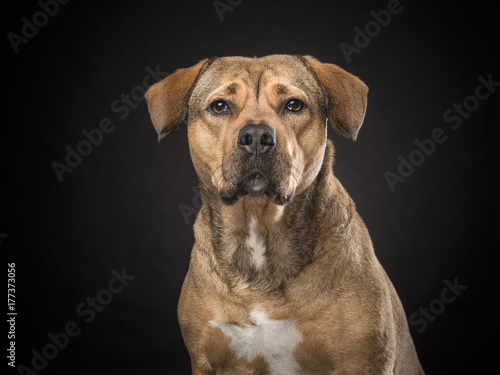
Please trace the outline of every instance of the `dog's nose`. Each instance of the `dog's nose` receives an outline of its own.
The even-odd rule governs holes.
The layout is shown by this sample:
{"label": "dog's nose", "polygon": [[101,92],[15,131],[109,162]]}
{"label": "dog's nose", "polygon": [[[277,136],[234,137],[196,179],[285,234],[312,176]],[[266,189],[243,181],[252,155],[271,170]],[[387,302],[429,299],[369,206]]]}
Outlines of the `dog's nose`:
{"label": "dog's nose", "polygon": [[273,129],[266,125],[247,125],[241,129],[238,135],[238,147],[250,154],[258,156],[267,152],[276,145],[276,134]]}

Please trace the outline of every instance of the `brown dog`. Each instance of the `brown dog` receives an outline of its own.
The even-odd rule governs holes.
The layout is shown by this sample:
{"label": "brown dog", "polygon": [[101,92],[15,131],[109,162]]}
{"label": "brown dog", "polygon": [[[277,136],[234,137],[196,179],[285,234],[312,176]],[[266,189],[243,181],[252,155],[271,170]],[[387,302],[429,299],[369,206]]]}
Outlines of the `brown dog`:
{"label": "brown dog", "polygon": [[376,258],[368,232],[350,197],[333,174],[334,146],[327,138],[327,121],[342,135],[354,141],[364,119],[368,89],[362,81],[334,65],[322,63],[310,56],[273,55],[260,58],[230,57],[203,60],[191,68],[181,69],[151,87],[146,95],[153,123],[161,140],[187,119],[190,153],[198,176],[203,205],[194,224],[195,242],[179,305],[179,320],[183,336],[191,357],[193,374],[276,375],[303,374],[423,374],[409,331],[403,308],[393,286]]}

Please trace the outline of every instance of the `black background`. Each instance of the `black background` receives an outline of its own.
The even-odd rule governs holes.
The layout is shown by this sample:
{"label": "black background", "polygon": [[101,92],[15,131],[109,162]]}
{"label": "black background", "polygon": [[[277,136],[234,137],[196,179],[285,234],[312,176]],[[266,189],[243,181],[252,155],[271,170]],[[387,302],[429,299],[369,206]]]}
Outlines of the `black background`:
{"label": "black background", "polygon": [[[0,247],[9,262],[16,262],[16,363],[31,367],[32,349],[40,351],[50,342],[47,334],[62,331],[67,323],[74,320],[82,331],[39,373],[48,374],[189,374],[189,357],[181,339],[175,309],[192,247],[194,214],[184,219],[179,207],[197,209],[196,178],[189,156],[185,126],[159,144],[143,100],[123,120],[110,107],[111,103],[141,84],[148,66],[167,72],[192,65],[204,57],[232,55],[259,56],[277,53],[311,54],[323,61],[335,63],[364,80],[370,88],[368,111],[357,142],[351,143],[328,130],[338,152],[334,171],[353,198],[371,234],[377,255],[398,291],[408,316],[440,298],[445,279],[468,287],[421,332],[411,325],[411,332],[424,368],[428,374],[484,373],[495,351],[488,339],[495,337],[496,315],[495,257],[498,247],[495,207],[497,138],[499,95],[497,88],[455,131],[443,119],[443,112],[475,93],[479,75],[500,82],[498,67],[498,12],[477,2],[440,4],[401,0],[403,9],[348,63],[339,46],[342,41],[353,45],[354,27],[364,28],[373,18],[369,11],[386,9],[387,1],[243,1],[220,19],[211,1],[106,1],[70,1],[15,53],[6,36],[10,31],[20,35],[24,16],[30,19],[41,9],[35,1],[12,3],[13,9],[3,12],[5,72],[4,102],[5,112],[1,136],[2,176]],[[385,171],[397,172],[399,154],[406,158],[416,148],[414,140],[427,138],[440,126],[448,137],[408,178],[391,192],[383,175]],[[111,119],[115,127],[60,183],[51,165],[55,160],[64,164],[68,146],[75,148],[85,137],[81,131],[95,129],[103,118]],[[88,325],[75,309],[89,297],[95,297],[122,268],[135,277]]]}

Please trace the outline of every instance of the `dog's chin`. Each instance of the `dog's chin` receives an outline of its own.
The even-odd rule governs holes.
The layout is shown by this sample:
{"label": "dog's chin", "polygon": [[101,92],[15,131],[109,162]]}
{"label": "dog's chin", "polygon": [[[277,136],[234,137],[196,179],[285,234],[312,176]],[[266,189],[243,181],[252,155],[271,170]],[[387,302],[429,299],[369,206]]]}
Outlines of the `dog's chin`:
{"label": "dog's chin", "polygon": [[257,172],[257,173],[252,174],[244,179],[240,185],[240,189],[242,193],[249,194],[253,196],[257,196],[262,195],[262,193],[268,190],[270,182],[263,174]]}
{"label": "dog's chin", "polygon": [[284,205],[288,203],[292,197],[292,193],[284,193],[280,191],[281,189],[277,188],[277,184],[272,181],[261,173],[254,173],[243,178],[240,182],[236,184],[236,188],[231,191],[221,191],[220,196],[223,203],[227,205],[234,205],[238,200],[238,198],[247,195],[253,197],[263,197],[264,195],[273,200],[276,205]]}

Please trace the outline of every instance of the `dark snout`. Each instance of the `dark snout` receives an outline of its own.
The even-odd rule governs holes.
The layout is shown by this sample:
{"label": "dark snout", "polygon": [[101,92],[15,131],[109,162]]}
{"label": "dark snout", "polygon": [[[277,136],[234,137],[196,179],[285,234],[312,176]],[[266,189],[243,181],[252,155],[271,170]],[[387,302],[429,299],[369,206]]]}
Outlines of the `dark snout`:
{"label": "dark snout", "polygon": [[225,179],[232,182],[229,189],[220,192],[221,198],[225,204],[233,204],[237,201],[237,197],[245,195],[258,196],[265,194],[270,197],[274,197],[274,202],[279,205],[284,205],[290,200],[292,193],[287,190],[290,167],[278,153],[277,142],[277,134],[273,128],[265,124],[248,124],[241,128],[237,137],[237,149],[232,163],[223,163],[223,172]]}
{"label": "dark snout", "polygon": [[270,126],[259,124],[261,125],[247,125],[240,130],[237,141],[238,147],[245,155],[257,157],[266,153],[276,146],[276,133]]}

